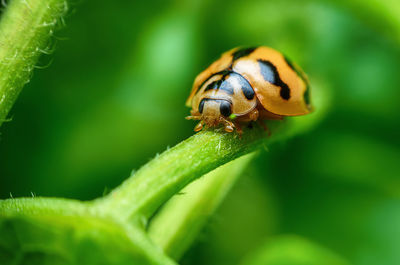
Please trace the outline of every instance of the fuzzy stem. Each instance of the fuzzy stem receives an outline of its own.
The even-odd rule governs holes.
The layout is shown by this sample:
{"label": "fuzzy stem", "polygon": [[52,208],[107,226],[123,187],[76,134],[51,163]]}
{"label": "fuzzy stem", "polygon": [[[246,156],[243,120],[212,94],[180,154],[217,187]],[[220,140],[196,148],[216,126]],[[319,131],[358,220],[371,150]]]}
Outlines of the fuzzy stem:
{"label": "fuzzy stem", "polygon": [[0,126],[3,122],[23,87],[30,79],[32,72],[40,54],[45,52],[50,37],[56,27],[57,23],[67,11],[67,2],[64,0],[14,0],[9,3],[0,23]]}
{"label": "fuzzy stem", "polygon": [[260,145],[265,136],[263,131],[258,128],[256,129],[247,131],[243,139],[239,139],[236,134],[213,131],[205,131],[198,133],[158,156],[144,166],[137,172],[111,193],[100,203],[102,209],[107,210],[124,219],[129,218],[138,214],[149,218],[154,212],[161,205],[190,182],[212,170],[219,166],[253,150]]}
{"label": "fuzzy stem", "polygon": [[235,133],[226,133],[214,130],[200,132],[182,142],[173,148],[166,151],[148,163],[105,198],[98,201],[98,206],[104,211],[122,219],[142,217],[148,218],[164,203],[171,197],[189,183],[212,170],[236,158],[249,153],[264,145],[297,133],[311,120],[315,120],[318,115],[312,114],[307,117],[296,117],[281,121],[270,122],[268,125],[273,135],[267,137],[267,133],[260,128],[246,129],[241,139]]}

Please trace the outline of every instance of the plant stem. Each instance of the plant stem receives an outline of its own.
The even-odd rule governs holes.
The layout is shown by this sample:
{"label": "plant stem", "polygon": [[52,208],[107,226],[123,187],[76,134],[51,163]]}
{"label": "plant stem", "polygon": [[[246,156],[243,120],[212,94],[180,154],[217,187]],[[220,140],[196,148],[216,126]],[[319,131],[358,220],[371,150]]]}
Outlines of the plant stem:
{"label": "plant stem", "polygon": [[224,133],[217,131],[205,131],[198,133],[158,156],[148,163],[100,202],[102,209],[107,210],[124,219],[137,215],[142,215],[149,217],[165,202],[173,195],[179,191],[190,182],[223,164],[254,150],[259,146],[266,135],[262,129],[255,129],[246,131],[242,139],[231,133]]}
{"label": "plant stem", "polygon": [[148,233],[152,240],[158,245],[163,248],[166,254],[175,260],[179,260],[185,251],[189,248],[208,219],[214,212],[230,189],[255,155],[252,153],[241,157],[222,166],[207,174],[184,188],[181,195],[176,195],[168,201],[161,211],[151,221],[149,228]]}
{"label": "plant stem", "polygon": [[268,136],[266,132],[260,128],[246,129],[241,139],[235,133],[227,133],[215,130],[205,131],[198,133],[153,159],[106,197],[98,201],[98,207],[118,218],[127,219],[134,217],[149,217],[164,203],[171,197],[189,183],[212,170],[236,158],[249,153],[264,145],[300,132],[310,120],[316,120],[316,113],[303,117],[296,117],[281,121],[271,121],[268,125],[273,136]]}
{"label": "plant stem", "polygon": [[13,0],[9,4],[0,22],[0,123],[1,126],[24,85],[28,82],[40,54],[46,51],[46,47],[53,32],[58,22],[67,11],[67,2],[64,0]]}

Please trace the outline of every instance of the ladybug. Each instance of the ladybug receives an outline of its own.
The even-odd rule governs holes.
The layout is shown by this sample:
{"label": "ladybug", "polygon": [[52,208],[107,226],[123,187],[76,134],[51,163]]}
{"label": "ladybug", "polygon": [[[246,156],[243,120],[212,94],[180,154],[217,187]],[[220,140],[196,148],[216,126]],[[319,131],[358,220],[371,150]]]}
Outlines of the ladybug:
{"label": "ladybug", "polygon": [[191,93],[186,102],[187,106],[192,108],[191,115],[185,118],[200,121],[194,128],[196,132],[201,130],[204,126],[213,127],[222,124],[226,132],[233,132],[235,128],[238,133],[242,133],[241,126],[242,122],[258,121],[268,119],[282,119],[286,116],[296,116],[311,113],[308,78],[300,68],[279,52],[269,47],[261,46],[246,48],[235,48],[225,53],[195,78]]}

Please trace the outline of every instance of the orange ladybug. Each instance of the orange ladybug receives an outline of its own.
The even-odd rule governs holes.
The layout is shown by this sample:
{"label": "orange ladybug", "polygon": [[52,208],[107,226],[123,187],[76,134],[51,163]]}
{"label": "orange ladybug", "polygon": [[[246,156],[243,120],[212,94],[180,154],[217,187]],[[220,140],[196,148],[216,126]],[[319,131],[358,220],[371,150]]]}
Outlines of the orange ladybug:
{"label": "orange ladybug", "polygon": [[235,127],[239,134],[242,132],[240,123],[266,119],[281,119],[285,116],[294,116],[308,114],[311,110],[309,95],[309,83],[307,77],[301,69],[295,65],[279,52],[269,47],[261,46],[248,48],[235,48],[225,53],[196,77],[191,93],[186,102],[187,106],[192,108],[191,115],[186,119],[200,120],[194,130],[199,132],[204,126],[213,127],[223,123],[226,132],[233,132]]}

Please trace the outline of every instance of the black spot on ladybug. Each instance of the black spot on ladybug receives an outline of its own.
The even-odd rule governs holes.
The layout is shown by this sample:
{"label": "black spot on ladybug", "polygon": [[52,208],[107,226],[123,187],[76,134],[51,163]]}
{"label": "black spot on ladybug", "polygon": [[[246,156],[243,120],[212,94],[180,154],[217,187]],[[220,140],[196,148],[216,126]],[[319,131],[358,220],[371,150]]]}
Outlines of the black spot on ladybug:
{"label": "black spot on ladybug", "polygon": [[250,100],[254,98],[255,94],[255,93],[249,82],[241,75],[237,73],[234,73],[234,74],[237,78],[241,87],[243,93],[246,98]]}
{"label": "black spot on ladybug", "polygon": [[285,87],[281,87],[280,94],[280,95],[283,99],[288,100],[290,99],[290,90],[287,86]]}
{"label": "black spot on ladybug", "polygon": [[221,99],[207,98],[203,98],[202,101],[214,101],[218,102],[222,101],[226,101],[230,104],[232,104],[232,102],[230,100],[226,99]]}
{"label": "black spot on ladybug", "polygon": [[199,107],[198,108],[200,113],[203,113],[204,106],[206,99],[202,99],[200,103],[199,102]]}
{"label": "black spot on ladybug", "polygon": [[205,89],[205,91],[211,90],[215,90],[218,89],[218,82],[219,84],[221,80],[217,80],[219,81],[214,81],[209,84]]}
{"label": "black spot on ladybug", "polygon": [[280,96],[285,100],[289,100],[290,98],[290,90],[288,86],[281,79],[276,68],[271,62],[259,59],[258,61],[260,66],[260,70],[262,75],[264,79],[265,80],[270,83],[280,87],[281,88],[280,92]]}
{"label": "black spot on ladybug", "polygon": [[[209,80],[213,77],[217,75],[222,75],[222,79],[223,79],[228,75],[233,72],[233,71],[225,69],[226,70],[223,70],[219,72],[215,73],[211,75],[205,80],[200,84],[198,88],[199,88],[200,88]],[[198,92],[201,90],[199,89],[198,89],[197,93]]]}
{"label": "black spot on ladybug", "polygon": [[303,96],[304,100],[307,105],[310,105],[310,97],[309,93],[310,87],[308,80],[305,75],[299,68],[294,65],[288,57],[284,56],[284,59],[287,64],[292,70],[296,72],[296,73],[303,81],[306,85],[306,89]]}
{"label": "black spot on ladybug", "polygon": [[218,74],[223,75],[223,79],[224,78],[228,75],[234,71],[231,70],[225,69],[221,71],[215,74]]}
{"label": "black spot on ladybug", "polygon": [[224,80],[220,79],[222,80],[219,80],[212,82],[206,87],[204,91],[213,90],[221,90],[225,91],[229,94],[233,95],[234,94],[234,90],[232,86],[228,81]]}
{"label": "black spot on ladybug", "polygon": [[227,117],[231,115],[232,111],[231,110],[231,105],[228,101],[224,100],[220,100],[220,112],[223,116]]}
{"label": "black spot on ladybug", "polygon": [[232,62],[233,62],[239,59],[239,58],[247,56],[251,54],[257,47],[248,47],[250,48],[245,48],[239,49],[232,54],[233,57]]}

